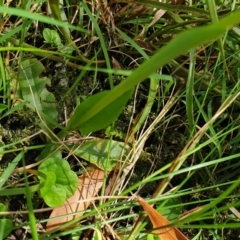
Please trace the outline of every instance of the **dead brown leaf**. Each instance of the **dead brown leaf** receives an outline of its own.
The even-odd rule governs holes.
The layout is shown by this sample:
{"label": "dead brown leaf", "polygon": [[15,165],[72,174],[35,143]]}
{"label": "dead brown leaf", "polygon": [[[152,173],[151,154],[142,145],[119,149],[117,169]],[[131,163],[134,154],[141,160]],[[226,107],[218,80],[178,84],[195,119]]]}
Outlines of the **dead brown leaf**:
{"label": "dead brown leaf", "polygon": [[148,28],[155,24],[161,17],[165,14],[166,10],[163,10],[161,9],[157,11],[156,12],[152,21],[151,22],[148,26]]}
{"label": "dead brown leaf", "polygon": [[[91,200],[82,202],[79,200],[84,200],[93,198],[94,197],[98,194],[98,192],[102,186],[104,177],[104,171],[97,168],[95,168],[86,174],[79,177],[79,186],[74,195],[67,200],[63,206],[57,207],[53,210],[50,216],[50,219],[47,223],[46,228],[47,232],[48,231],[52,230],[62,225],[63,224],[75,219],[83,215],[83,211],[87,209],[91,203]],[[72,213],[76,213],[75,215],[67,216],[66,215]],[[62,218],[52,219],[51,221],[51,218],[57,218],[55,217],[60,217]]]}
{"label": "dead brown leaf", "polygon": [[[137,197],[137,200],[146,212],[154,228],[157,228],[170,225],[171,223],[158,212],[142,198],[141,197]],[[165,227],[167,228],[156,229],[155,232],[158,236],[160,240],[188,240],[188,238],[184,235],[183,235],[181,231],[180,232],[177,228],[171,227]]]}

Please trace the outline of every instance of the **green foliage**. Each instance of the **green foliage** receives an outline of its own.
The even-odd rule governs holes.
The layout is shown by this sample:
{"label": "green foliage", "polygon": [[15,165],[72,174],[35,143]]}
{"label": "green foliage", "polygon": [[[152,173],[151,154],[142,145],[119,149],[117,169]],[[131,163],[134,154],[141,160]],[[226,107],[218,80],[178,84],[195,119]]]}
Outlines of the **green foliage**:
{"label": "green foliage", "polygon": [[[206,204],[205,210],[187,218],[189,228],[240,228],[233,210],[239,206],[238,192],[231,193],[239,185],[238,176],[239,162],[234,160],[239,159],[239,118],[224,112],[215,122],[211,119],[214,114],[211,103],[217,94],[222,104],[228,96],[236,97],[239,92],[239,34],[229,29],[240,22],[240,12],[231,13],[233,9],[237,9],[238,1],[186,1],[186,6],[169,4],[146,0],[137,0],[134,4],[142,4],[145,14],[137,13],[130,2],[118,13],[112,12],[110,24],[104,7],[97,9],[93,2],[90,8],[85,2],[64,2],[63,6],[66,19],[60,15],[60,1],[49,1],[53,19],[27,10],[27,4],[22,4],[20,9],[0,6],[2,25],[7,26],[0,37],[1,49],[0,63],[2,72],[1,79],[3,100],[0,106],[0,115],[3,111],[5,120],[0,123],[8,122],[9,134],[13,134],[11,114],[17,113],[14,117],[21,115],[24,103],[31,111],[39,113],[36,117],[38,125],[44,134],[51,137],[47,145],[34,146],[26,146],[23,140],[22,153],[12,160],[13,153],[20,150],[13,148],[15,140],[6,146],[0,139],[0,157],[4,154],[4,162],[11,152],[10,161],[7,166],[1,166],[0,196],[10,196],[22,194],[28,197],[27,208],[29,211],[33,192],[39,191],[45,202],[52,207],[60,205],[76,191],[78,180],[76,175],[70,168],[69,163],[62,158],[62,151],[72,154],[91,163],[104,170],[111,171],[119,163],[130,163],[132,159],[136,160],[132,169],[141,166],[141,154],[144,150],[153,153],[146,158],[146,169],[153,172],[144,174],[141,167],[141,180],[125,189],[116,188],[112,190],[126,196],[139,188],[140,192],[144,184],[154,184],[165,178],[161,191],[170,190],[171,186],[177,186],[169,191],[170,197],[163,195],[165,201],[158,207],[160,211],[168,220],[184,225],[184,222],[177,222],[182,209],[187,210]],[[154,235],[146,233],[146,220],[139,218],[136,225],[132,225],[139,215],[134,209],[137,204],[114,199],[116,206],[110,199],[90,211],[82,218],[105,214],[113,215],[112,219],[106,219],[106,223],[128,223],[121,229],[125,239],[158,239]],[[30,57],[30,53],[42,57],[47,66],[54,66],[52,60],[63,63],[67,66],[82,70],[75,83],[69,75],[69,90],[63,91],[64,97],[74,103],[66,106],[66,116],[59,118],[54,95],[47,90],[50,80],[38,76],[44,72],[44,66],[36,59],[25,60],[21,57]],[[40,184],[30,185],[26,194],[26,187],[16,186],[9,179],[25,152],[36,148],[43,150],[36,160],[42,162],[37,171],[29,169],[39,177]],[[111,124],[118,118],[131,96],[134,88],[157,70],[155,85],[141,84],[134,96],[133,118],[128,133],[114,131]],[[108,127],[105,134],[111,139],[97,139],[79,138],[78,144],[68,144],[68,134],[76,130],[85,136],[92,132]],[[88,83],[88,76],[93,77],[94,86],[87,87],[88,93],[100,91],[77,106],[71,117],[71,113],[82,94],[80,79]],[[100,230],[103,220],[97,217],[92,225],[71,229],[68,233],[81,232],[88,228]],[[42,23],[47,23],[51,29],[37,30],[33,37],[29,37],[32,22],[38,20]],[[167,10],[166,14],[150,27],[155,9]],[[111,69],[111,55],[117,53],[121,70]],[[36,47],[42,40],[41,33],[46,43],[57,48],[51,51]],[[128,66],[128,77],[119,84],[119,79],[115,82],[113,74],[121,78],[124,71],[121,67]],[[7,218],[0,222],[0,234],[11,227]],[[98,84],[103,72],[111,87],[111,91],[105,91],[105,82]],[[233,214],[226,216],[221,226],[216,216],[231,210]],[[17,16],[18,25],[6,25],[12,14]],[[18,69],[18,79],[7,73],[7,69]],[[179,124],[185,138],[179,139],[171,131],[178,132]],[[209,230],[216,239],[220,239],[220,230]],[[36,224],[30,217],[32,238],[37,239],[33,234]],[[160,72],[162,67],[169,72],[168,78],[163,78]],[[80,27],[91,29],[91,33],[79,33]],[[205,122],[211,121],[207,128],[203,129],[199,119]],[[126,171],[122,168],[117,176],[122,178]],[[145,110],[146,116],[137,127],[137,122],[143,115]],[[111,27],[113,22],[119,29],[117,34]],[[126,59],[131,52],[132,66]],[[182,144],[187,138],[190,143],[184,148]],[[54,24],[59,27],[61,34],[54,30]],[[123,142],[113,141],[114,137],[121,138]],[[183,150],[175,162],[171,163],[182,149]],[[0,204],[0,211],[6,211],[5,206]],[[51,131],[47,131],[42,123],[46,123]],[[145,90],[146,86],[150,86],[148,97]],[[172,98],[178,88],[180,89],[176,98]],[[221,122],[232,119],[223,127]],[[231,12],[229,16],[221,17],[225,12]],[[41,239],[53,237],[41,234]],[[139,93],[145,96],[140,103]],[[73,56],[65,56],[72,54],[73,48],[77,53]],[[135,56],[144,56],[144,62]],[[9,65],[7,52],[11,52]],[[30,216],[35,219],[33,208]],[[222,5],[218,10],[214,3]],[[66,23],[76,21],[75,26]],[[12,36],[22,38],[13,41]],[[213,225],[208,224],[214,216]],[[212,41],[208,46],[199,46]],[[218,22],[217,10],[219,15],[222,19]],[[147,104],[141,109],[143,100]],[[212,14],[210,8],[208,3],[212,3]],[[31,45],[34,38],[37,45]],[[199,135],[193,136],[200,128]],[[111,5],[111,11],[115,6],[115,2]],[[87,64],[79,65],[79,60]],[[67,233],[60,232],[60,237]],[[229,188],[223,195],[219,194]],[[224,38],[217,40],[225,33]],[[166,170],[172,165],[171,171]],[[14,54],[20,50],[20,55]],[[44,121],[39,124],[39,118]],[[131,237],[126,232],[132,232]],[[131,138],[125,138],[131,134]],[[233,102],[230,98],[229,104]]]}
{"label": "green foliage", "polygon": [[[97,116],[95,124],[100,120],[101,112],[106,113],[106,108],[111,112],[115,110],[112,107],[114,102],[122,98],[126,100],[126,95],[124,94],[130,93],[135,86],[143,81],[150,76],[153,72],[157,70],[178,56],[185,53],[190,49],[218,38],[231,26],[236,24],[240,22],[240,11],[237,11],[221,19],[220,21],[210,25],[196,28],[184,31],[174,38],[166,45],[159,50],[153,57],[146,61],[142,64],[129,76],[117,86],[112,90],[104,94],[100,95],[102,97],[97,97],[93,96],[93,100],[86,100],[87,101],[86,106],[88,106],[88,110],[86,112],[86,107],[82,107],[83,111],[79,105],[80,110],[76,111],[75,115],[72,121],[69,122],[68,126],[68,130],[79,128],[84,132],[86,133],[90,132],[91,126],[88,125],[89,121],[94,122],[93,116]],[[78,111],[85,114],[80,116]],[[88,104],[89,101],[92,104]],[[84,128],[88,130],[84,131]],[[115,117],[119,115],[116,114]],[[95,129],[93,127],[92,131]],[[109,111],[107,114],[109,115]],[[107,126],[108,124],[104,125]]]}
{"label": "green foliage", "polygon": [[50,145],[46,147],[42,150],[42,151],[40,155],[36,158],[37,161],[51,157],[63,158],[62,157],[62,152],[60,150],[56,151],[56,147],[54,145]]}
{"label": "green foliage", "polygon": [[155,240],[159,239],[158,236],[157,236],[153,234],[147,234],[147,240]]}
{"label": "green foliage", "polygon": [[40,190],[41,195],[48,206],[53,207],[59,206],[63,204],[67,199],[73,195],[77,188],[78,184],[78,178],[75,172],[72,171],[67,161],[63,159],[56,157],[52,157],[47,159],[40,165],[38,169],[40,173],[39,175],[40,183],[43,183],[44,185]]}
{"label": "green foliage", "polygon": [[99,168],[105,170],[109,171],[113,170],[113,169],[119,161],[125,158],[129,152],[130,151],[130,147],[126,144],[122,142],[120,142],[102,139],[95,139],[93,140],[87,141],[80,146],[78,148],[76,145],[76,150],[74,150],[74,154],[95,165]]}
{"label": "green foliage", "polygon": [[[4,218],[0,218],[0,240],[1,240],[7,237],[11,232],[13,228],[13,223],[10,219]],[[7,211],[7,207],[4,204],[0,203],[0,212],[4,212]]]}
{"label": "green foliage", "polygon": [[45,42],[52,45],[53,46],[63,46],[62,42],[61,41],[60,37],[57,31],[49,29],[50,28],[45,28],[43,31],[43,36],[45,40]]}
{"label": "green foliage", "polygon": [[7,208],[5,207],[7,206],[2,203],[0,203],[0,212],[5,212]]}
{"label": "green foliage", "polygon": [[124,133],[116,129],[112,129],[112,127],[110,126],[106,128],[105,132],[106,136],[110,138],[112,136],[122,139],[124,139],[126,137]]}
{"label": "green foliage", "polygon": [[61,41],[61,39],[57,31],[56,30],[52,30],[48,28],[45,28],[43,31],[43,36],[45,40],[45,42],[52,45],[52,46],[56,46],[60,52],[64,54],[71,55],[74,50],[75,49],[71,46],[66,46],[65,48]]}
{"label": "green foliage", "polygon": [[70,131],[80,129],[82,135],[87,135],[88,133],[96,131],[104,128],[108,126],[115,121],[120,114],[121,114],[122,110],[131,96],[132,94],[132,90],[130,90],[121,95],[120,97],[109,103],[102,102],[106,106],[102,110],[95,113],[86,121],[83,122],[79,121],[83,117],[88,114],[89,110],[90,109],[110,93],[110,91],[101,92],[92,96],[88,98],[81,104],[75,109],[74,113],[70,119],[67,126],[67,130]]}
{"label": "green foliage", "polygon": [[39,74],[43,72],[45,68],[37,59],[27,59],[29,60],[22,61],[20,67],[19,76],[18,76],[21,93],[22,98],[27,102],[27,106],[34,111],[38,111],[41,116],[46,122],[50,126],[52,127],[52,123],[49,120],[55,121],[57,120],[58,112],[55,103],[56,101],[54,95],[47,90],[45,86],[51,84],[49,78],[39,78]]}
{"label": "green foliage", "polygon": [[4,219],[0,219],[0,240],[2,240],[6,238],[11,232],[13,228],[13,223],[10,219],[2,218]]}
{"label": "green foliage", "polygon": [[178,198],[169,198],[163,208],[162,206],[161,206],[156,209],[167,219],[172,223],[173,223],[178,220],[180,216],[182,213],[182,206]]}

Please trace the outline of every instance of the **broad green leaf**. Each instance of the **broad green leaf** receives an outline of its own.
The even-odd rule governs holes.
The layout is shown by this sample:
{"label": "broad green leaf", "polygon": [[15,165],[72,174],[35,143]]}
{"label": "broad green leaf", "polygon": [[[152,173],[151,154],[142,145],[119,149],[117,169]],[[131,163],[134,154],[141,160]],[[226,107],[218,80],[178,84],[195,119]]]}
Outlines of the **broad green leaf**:
{"label": "broad green leaf", "polygon": [[57,108],[55,104],[56,100],[53,94],[49,92],[45,87],[44,89],[42,89],[40,96],[42,109],[44,114],[51,118],[55,120],[57,120],[58,113]]}
{"label": "broad green leaf", "polygon": [[67,161],[63,159],[56,157],[52,157],[47,159],[39,166],[38,170],[45,174],[46,178],[44,178],[39,175],[40,181],[41,183],[45,182],[44,187],[40,189],[41,194],[45,201],[48,206],[53,207],[59,206],[63,204],[67,199],[73,195],[76,190],[78,186],[78,178],[76,174],[71,170],[69,165]]}
{"label": "broad green leaf", "polygon": [[53,172],[47,172],[46,175],[46,179],[41,178],[40,182],[44,182],[44,187],[41,188],[40,191],[42,197],[47,205],[53,207],[62,205],[63,201],[63,199],[66,200],[67,198],[65,189],[63,188],[56,187],[56,174]]}
{"label": "broad green leaf", "polygon": [[11,232],[13,228],[13,224],[11,220],[9,219],[0,219],[0,240],[5,239]]}
{"label": "broad green leaf", "polygon": [[46,177],[40,177],[40,183],[44,183],[44,186],[42,187],[40,191],[43,198],[46,199],[46,195],[50,193],[50,195],[53,187],[53,186],[56,182],[56,174],[53,172],[46,172],[45,174],[41,174],[45,176]]}
{"label": "broad green leaf", "polygon": [[2,203],[0,203],[0,212],[5,212],[7,208],[5,207],[7,206]]}
{"label": "broad green leaf", "polygon": [[[34,110],[36,110],[43,114],[47,116],[54,120],[57,120],[58,113],[57,108],[55,104],[55,98],[53,94],[47,91],[46,85],[50,85],[50,80],[47,78],[39,78],[39,74],[44,71],[44,66],[36,59],[29,59],[21,62],[19,74],[19,81],[21,93],[23,99],[28,102],[28,107]],[[47,121],[47,117],[45,120]]]}
{"label": "broad green leaf", "polygon": [[57,32],[57,31],[49,29],[50,28],[45,28],[43,31],[43,35],[45,42],[52,45],[53,46],[60,47],[58,46],[63,46],[62,41],[61,43],[61,39],[58,33]]}
{"label": "broad green leaf", "polygon": [[79,147],[79,145],[74,152],[74,154],[95,165],[99,168],[105,170],[110,171],[115,167],[117,163],[124,160],[126,156],[129,152],[130,148],[127,144],[122,142],[112,141],[104,139],[95,139],[93,140],[87,141]]}
{"label": "broad green leaf", "polygon": [[69,131],[73,130],[80,129],[82,135],[87,135],[88,133],[96,131],[102,129],[106,127],[116,120],[119,115],[121,114],[122,110],[131,96],[132,94],[132,89],[126,92],[117,99],[116,99],[110,103],[104,105],[107,107],[101,109],[103,110],[97,112],[89,119],[85,122],[81,122],[80,120],[84,115],[88,114],[89,109],[90,109],[109,94],[109,91],[104,91],[94,95],[88,98],[81,104],[75,109],[74,113],[70,119],[67,126],[67,130]]}
{"label": "broad green leaf", "polygon": [[[203,27],[198,27],[185,31],[181,33],[177,36],[172,39],[167,45],[163,47],[154,55],[148,60],[147,60],[142,64],[129,76],[117,86],[113,90],[109,91],[106,95],[95,104],[91,106],[86,113],[79,120],[78,124],[80,125],[85,124],[96,115],[105,109],[108,108],[111,103],[115,101],[128,91],[133,88],[138,84],[146,79],[154,72],[172,60],[180,55],[185,53],[189,50],[207,42],[216,40],[218,38],[223,34],[231,27],[239,23],[240,23],[240,11],[238,10],[221,19],[220,21]],[[82,2],[83,6],[87,7],[86,3]]]}

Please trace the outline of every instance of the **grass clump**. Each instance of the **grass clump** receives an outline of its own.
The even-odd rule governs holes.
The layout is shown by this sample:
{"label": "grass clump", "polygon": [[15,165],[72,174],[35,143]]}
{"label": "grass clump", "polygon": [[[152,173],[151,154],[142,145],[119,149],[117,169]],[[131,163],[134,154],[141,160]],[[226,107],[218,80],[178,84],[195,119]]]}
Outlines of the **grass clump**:
{"label": "grass clump", "polygon": [[154,228],[143,213],[136,199],[136,195],[141,195],[175,226],[190,239],[237,239],[239,234],[239,178],[238,174],[239,142],[239,29],[240,15],[237,1],[169,1],[159,2],[142,0],[133,2],[123,1],[91,2],[60,1],[16,2],[1,4],[0,67],[0,85],[1,89],[0,118],[1,139],[0,144],[1,166],[0,196],[1,202],[0,239],[55,239],[85,239],[160,239],[154,232]]}

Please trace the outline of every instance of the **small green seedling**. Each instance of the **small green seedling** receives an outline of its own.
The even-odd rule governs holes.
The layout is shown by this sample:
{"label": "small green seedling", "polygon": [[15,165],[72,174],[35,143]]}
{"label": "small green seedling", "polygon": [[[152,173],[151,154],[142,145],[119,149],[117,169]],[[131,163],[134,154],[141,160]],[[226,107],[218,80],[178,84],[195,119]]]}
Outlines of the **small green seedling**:
{"label": "small green seedling", "polygon": [[51,44],[49,45],[57,47],[60,52],[64,54],[71,55],[74,50],[75,49],[71,46],[64,46],[61,41],[61,39],[57,31],[49,29],[50,28],[45,28],[43,31],[43,35],[45,42],[46,43]]}

